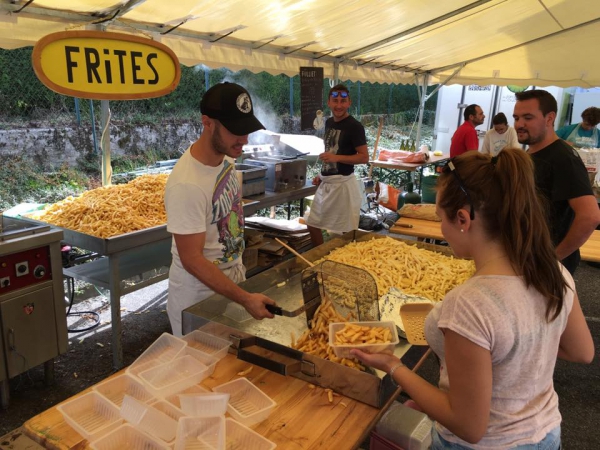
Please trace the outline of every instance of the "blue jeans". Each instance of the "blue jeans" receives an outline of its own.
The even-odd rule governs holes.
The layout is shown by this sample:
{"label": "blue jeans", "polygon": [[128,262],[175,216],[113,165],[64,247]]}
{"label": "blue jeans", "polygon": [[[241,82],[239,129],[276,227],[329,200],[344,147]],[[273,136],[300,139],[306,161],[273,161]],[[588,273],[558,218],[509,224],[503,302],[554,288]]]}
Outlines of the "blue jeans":
{"label": "blue jeans", "polygon": [[[540,442],[533,444],[520,445],[512,448],[509,450],[560,450],[561,446],[561,428],[559,426],[549,432]],[[432,428],[432,444],[429,450],[468,450],[471,448],[447,441],[438,433],[434,425]]]}

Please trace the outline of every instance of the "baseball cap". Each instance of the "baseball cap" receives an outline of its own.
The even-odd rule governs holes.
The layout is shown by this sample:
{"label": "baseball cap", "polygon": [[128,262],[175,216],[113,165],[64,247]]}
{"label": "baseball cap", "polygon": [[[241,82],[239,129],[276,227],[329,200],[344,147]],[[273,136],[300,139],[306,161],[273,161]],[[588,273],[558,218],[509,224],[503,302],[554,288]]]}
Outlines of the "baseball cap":
{"label": "baseball cap", "polygon": [[241,86],[234,83],[225,82],[215,85],[207,90],[201,101],[200,108],[203,115],[219,120],[226,129],[235,135],[240,136],[247,135],[260,129],[266,129],[262,124],[254,115],[252,102],[248,91]]}

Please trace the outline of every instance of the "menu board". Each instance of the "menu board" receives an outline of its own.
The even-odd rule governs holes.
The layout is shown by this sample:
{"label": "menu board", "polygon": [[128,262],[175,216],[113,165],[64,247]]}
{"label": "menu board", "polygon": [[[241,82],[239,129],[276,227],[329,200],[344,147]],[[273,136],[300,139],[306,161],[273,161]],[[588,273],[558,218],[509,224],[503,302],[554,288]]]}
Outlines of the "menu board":
{"label": "menu board", "polygon": [[301,130],[314,130],[318,132],[324,127],[323,100],[323,85],[324,73],[323,68],[315,67],[300,67],[300,87],[301,109]]}

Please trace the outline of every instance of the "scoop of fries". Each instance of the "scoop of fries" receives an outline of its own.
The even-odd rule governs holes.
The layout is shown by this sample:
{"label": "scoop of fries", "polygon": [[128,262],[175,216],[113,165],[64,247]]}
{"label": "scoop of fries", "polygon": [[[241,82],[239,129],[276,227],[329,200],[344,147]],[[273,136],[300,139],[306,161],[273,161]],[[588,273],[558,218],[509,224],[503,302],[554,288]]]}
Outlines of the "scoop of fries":
{"label": "scoop of fries", "polygon": [[369,344],[388,343],[392,341],[392,334],[390,329],[386,327],[377,327],[363,326],[351,323],[346,323],[343,328],[335,333],[335,345],[352,344]]}

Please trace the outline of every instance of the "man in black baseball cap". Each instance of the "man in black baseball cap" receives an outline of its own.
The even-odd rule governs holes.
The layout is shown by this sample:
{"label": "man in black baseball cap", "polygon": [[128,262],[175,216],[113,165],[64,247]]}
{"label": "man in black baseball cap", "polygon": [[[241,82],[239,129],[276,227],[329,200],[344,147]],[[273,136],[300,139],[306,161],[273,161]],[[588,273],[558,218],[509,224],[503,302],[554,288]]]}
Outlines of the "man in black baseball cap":
{"label": "man in black baseball cap", "polygon": [[234,168],[234,162],[225,156],[235,159],[241,156],[249,134],[265,127],[254,116],[251,97],[244,88],[234,83],[221,83],[210,88],[203,97],[200,105],[203,130],[198,140],[191,145],[178,161],[169,177],[165,191],[165,205],[167,213],[167,230],[173,234],[172,254],[173,259],[169,275],[169,286],[167,310],[174,336],[182,336],[182,311],[212,295],[216,292],[243,306],[255,319],[272,318],[272,314],[266,309],[266,304],[276,304],[273,300],[262,294],[246,292],[236,284],[245,280],[245,268],[241,262],[244,249],[244,223],[241,190]]}
{"label": "man in black baseball cap", "polygon": [[200,106],[202,114],[214,119],[218,119],[226,129],[235,135],[240,136],[247,135],[260,129],[265,129],[261,122],[254,116],[252,102],[249,93],[241,86],[234,83],[225,82],[215,85],[208,90],[203,97]]}

